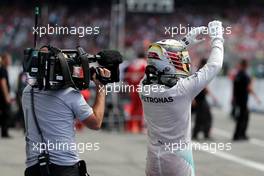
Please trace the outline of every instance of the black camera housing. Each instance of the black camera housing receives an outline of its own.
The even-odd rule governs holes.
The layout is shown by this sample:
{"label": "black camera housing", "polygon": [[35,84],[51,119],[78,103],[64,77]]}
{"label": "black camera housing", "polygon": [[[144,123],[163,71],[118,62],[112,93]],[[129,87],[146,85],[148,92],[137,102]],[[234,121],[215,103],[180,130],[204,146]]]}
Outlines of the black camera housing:
{"label": "black camera housing", "polygon": [[[23,70],[28,73],[31,78],[35,79],[34,86],[40,89],[49,90],[57,90],[62,88],[71,87],[75,88],[80,90],[89,88],[90,79],[92,74],[96,73],[97,78],[104,84],[115,82],[119,82],[119,64],[122,63],[122,57],[120,53],[116,51],[110,50],[105,50],[100,52],[96,55],[92,55],[87,53],[80,47],[78,47],[74,50],[63,50],[50,46],[44,46],[38,50],[37,49],[29,48],[25,49],[24,52]],[[98,68],[108,68],[111,72],[111,77],[107,78],[100,76]],[[97,63],[96,67],[90,67],[90,63]]]}

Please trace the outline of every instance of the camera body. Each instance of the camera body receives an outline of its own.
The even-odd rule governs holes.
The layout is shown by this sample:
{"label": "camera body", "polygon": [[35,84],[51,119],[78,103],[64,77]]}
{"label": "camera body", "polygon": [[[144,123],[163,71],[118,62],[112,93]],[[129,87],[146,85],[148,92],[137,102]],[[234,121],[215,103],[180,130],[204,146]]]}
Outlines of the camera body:
{"label": "camera body", "polygon": [[[96,77],[104,84],[115,82],[119,82],[119,64],[122,63],[122,58],[121,54],[117,51],[111,50],[105,50],[100,52],[96,55],[88,54],[80,47],[72,50],[60,49],[50,46],[44,46],[39,49],[28,48],[24,50],[23,70],[29,74],[30,78],[34,80],[34,86],[40,89],[49,90],[57,90],[62,88],[71,87],[75,88],[80,90],[89,88],[90,79],[92,74],[96,73]],[[101,76],[98,70],[100,67],[109,69],[111,72],[111,78],[106,78]]]}

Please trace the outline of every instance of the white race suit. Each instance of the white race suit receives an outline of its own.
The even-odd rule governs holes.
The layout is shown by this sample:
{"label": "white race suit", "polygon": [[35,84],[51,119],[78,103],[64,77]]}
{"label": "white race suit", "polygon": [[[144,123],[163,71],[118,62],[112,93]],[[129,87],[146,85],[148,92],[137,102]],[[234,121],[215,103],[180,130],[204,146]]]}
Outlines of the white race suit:
{"label": "white race suit", "polygon": [[[143,90],[140,94],[143,106],[145,119],[148,133],[148,143],[146,171],[146,176],[194,176],[194,166],[191,146],[184,148],[180,147],[176,148],[180,143],[189,144],[191,143],[191,103],[195,96],[218,74],[222,67],[223,59],[223,41],[217,38],[212,41],[211,52],[208,60],[204,67],[203,67],[187,78],[180,78],[177,83],[177,84],[170,88],[160,87],[158,91],[155,89],[151,89],[148,91]],[[149,86],[154,86],[154,84]]]}

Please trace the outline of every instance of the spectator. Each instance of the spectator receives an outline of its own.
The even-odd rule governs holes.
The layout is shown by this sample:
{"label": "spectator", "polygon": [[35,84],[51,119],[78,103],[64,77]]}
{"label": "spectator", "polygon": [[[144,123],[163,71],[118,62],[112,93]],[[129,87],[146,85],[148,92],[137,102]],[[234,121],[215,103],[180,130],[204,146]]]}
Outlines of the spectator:
{"label": "spectator", "polygon": [[248,125],[249,118],[248,101],[248,97],[250,93],[254,96],[258,103],[260,103],[260,99],[257,96],[252,88],[252,82],[250,77],[247,73],[246,71],[248,66],[248,61],[244,59],[240,61],[239,70],[235,78],[233,83],[234,88],[233,95],[233,102],[238,113],[236,115],[236,125],[235,132],[233,138],[234,141],[243,140],[248,140],[248,136],[247,136],[246,132]]}
{"label": "spectator", "polygon": [[[130,91],[129,93],[131,102],[129,106],[130,111],[129,114],[130,116],[126,123],[126,130],[133,133],[138,133],[143,132],[143,128],[144,124],[143,119],[143,110],[141,101],[138,92],[136,91]],[[136,88],[139,84],[141,80],[144,76],[147,63],[145,58],[144,53],[140,53],[137,59],[136,59],[130,64],[126,70],[125,76],[126,80],[129,85],[134,87],[134,90],[136,90]]]}
{"label": "spectator", "polygon": [[10,105],[11,101],[10,92],[10,86],[9,81],[7,68],[11,63],[11,56],[7,53],[6,53],[1,56],[2,60],[1,58],[0,77],[0,105],[1,117],[0,117],[2,129],[1,127],[1,136],[4,138],[8,138],[10,137],[8,133],[8,124]]}
{"label": "spectator", "polygon": [[[196,113],[195,121],[192,138],[195,140],[198,140],[198,136],[199,132],[203,132],[204,138],[208,140],[211,139],[210,132],[212,124],[212,115],[210,110],[210,106],[206,98],[207,95],[210,94],[215,102],[217,102],[217,100],[210,92],[208,88],[204,88],[195,98],[194,101],[195,115]],[[206,64],[207,60],[208,59],[202,59],[200,63],[199,69],[203,67]]]}
{"label": "spectator", "polygon": [[21,127],[23,127],[25,133],[24,115],[23,112],[21,98],[22,100],[22,95],[23,91],[27,84],[27,80],[26,73],[22,72],[21,72],[18,77],[17,91],[16,94],[16,100],[18,108],[18,110],[16,116],[18,124]]}

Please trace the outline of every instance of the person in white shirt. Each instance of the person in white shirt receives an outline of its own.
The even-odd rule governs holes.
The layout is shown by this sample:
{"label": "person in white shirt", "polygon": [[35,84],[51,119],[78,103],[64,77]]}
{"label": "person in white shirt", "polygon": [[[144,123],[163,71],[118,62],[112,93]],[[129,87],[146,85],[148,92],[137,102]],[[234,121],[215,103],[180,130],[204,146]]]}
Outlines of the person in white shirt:
{"label": "person in white shirt", "polygon": [[[179,41],[172,39],[164,40],[151,44],[148,50],[148,65],[146,69],[146,74],[141,82],[142,86],[150,86],[150,91],[144,91],[145,89],[140,93],[144,111],[144,115],[147,127],[148,135],[148,139],[146,173],[147,176],[195,176],[194,165],[191,147],[187,147],[191,142],[191,103],[195,96],[218,74],[222,67],[223,59],[223,36],[222,23],[219,21],[213,21],[208,24],[208,28],[203,26],[192,29],[183,39]],[[190,75],[190,65],[191,63],[187,49],[191,45],[202,41],[205,39],[197,39],[198,35],[208,33],[211,39],[211,52],[208,60],[206,64],[194,74]]]}

